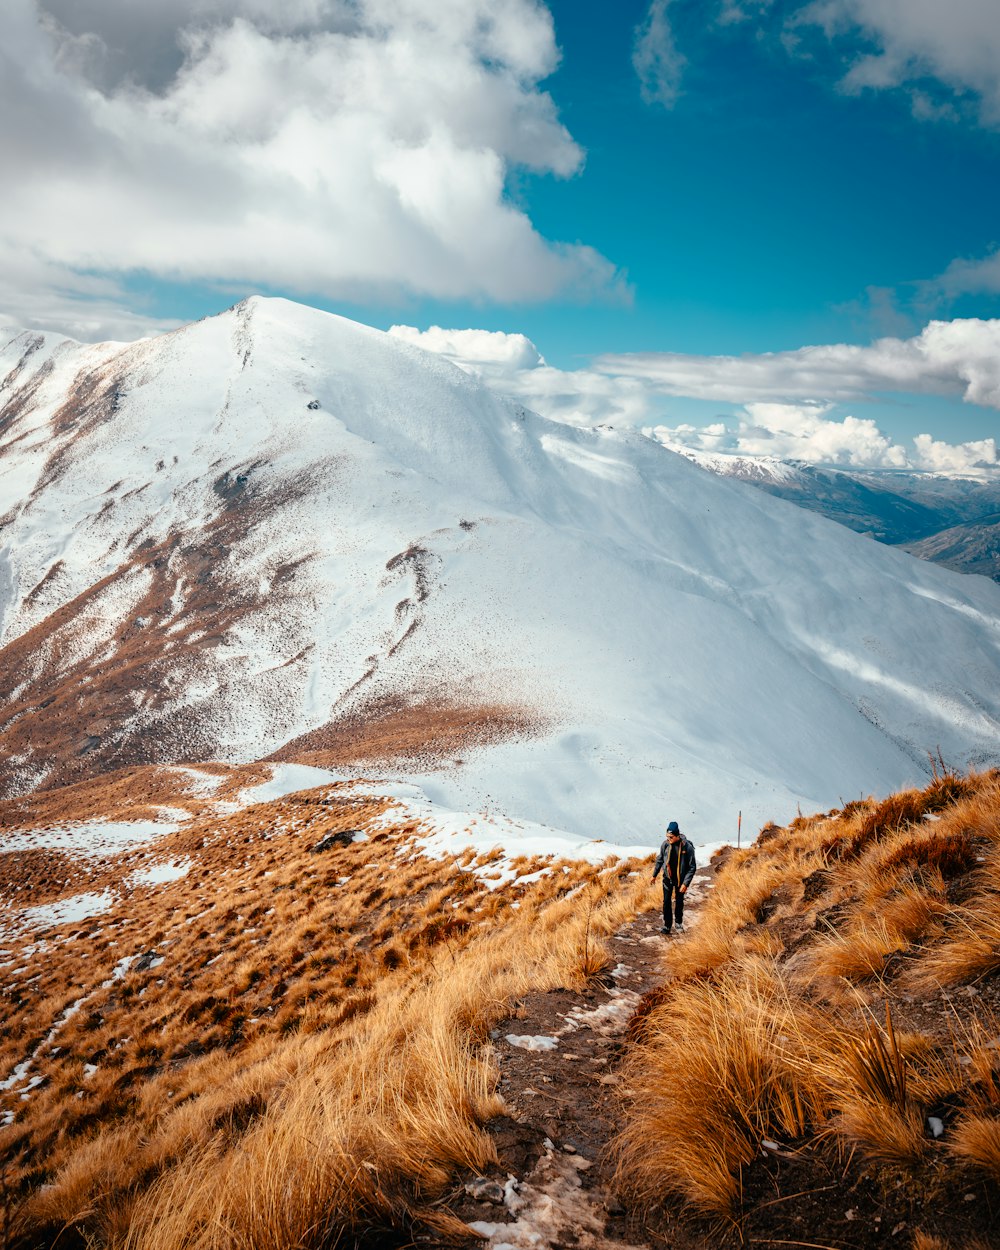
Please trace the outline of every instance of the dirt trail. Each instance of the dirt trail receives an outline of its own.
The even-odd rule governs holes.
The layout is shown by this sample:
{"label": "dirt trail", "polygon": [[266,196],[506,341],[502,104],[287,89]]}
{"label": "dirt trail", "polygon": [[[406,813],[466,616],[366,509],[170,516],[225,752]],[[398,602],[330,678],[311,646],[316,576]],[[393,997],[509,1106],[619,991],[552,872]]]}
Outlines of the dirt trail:
{"label": "dirt trail", "polygon": [[[633,1220],[629,1222],[614,1193],[607,1148],[615,1133],[620,1080],[618,1071],[626,1026],[642,995],[664,981],[662,956],[666,943],[686,940],[683,935],[662,936],[659,907],[640,915],[606,941],[612,960],[608,976],[581,991],[561,989],[524,996],[516,1012],[492,1031],[502,1070],[499,1090],[507,1104],[507,1114],[489,1124],[501,1162],[482,1177],[468,1179],[451,1208],[484,1238],[467,1244],[499,1250],[627,1250],[652,1244]],[[699,904],[712,886],[712,868],[699,870],[688,894],[684,924],[691,929],[698,923]]]}

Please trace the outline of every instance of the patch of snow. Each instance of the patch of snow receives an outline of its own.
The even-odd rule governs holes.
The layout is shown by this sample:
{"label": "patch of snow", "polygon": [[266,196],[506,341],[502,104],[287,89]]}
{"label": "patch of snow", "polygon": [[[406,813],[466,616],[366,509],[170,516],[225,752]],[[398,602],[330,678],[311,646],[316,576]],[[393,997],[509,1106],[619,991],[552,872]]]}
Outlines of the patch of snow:
{"label": "patch of snow", "polygon": [[541,1035],[519,1035],[507,1034],[505,1040],[511,1045],[529,1051],[537,1052],[553,1050],[559,1046],[558,1038]]}
{"label": "patch of snow", "polygon": [[[512,862],[519,857],[578,860],[597,865],[607,860],[652,855],[657,848],[649,846],[622,846],[498,814],[452,811],[430,800],[415,785],[397,786],[391,792],[396,802],[375,823],[387,829],[406,821],[417,820],[422,828],[413,840],[423,853],[433,858],[456,857],[471,849],[481,858],[498,851],[500,855],[483,863],[474,863],[470,869],[490,890],[515,881],[527,883],[541,877],[542,871],[522,875],[522,868]],[[408,844],[398,848],[404,854]]]}
{"label": "patch of snow", "polygon": [[226,778],[224,774],[209,773],[191,766],[172,766],[171,771],[181,775],[185,778],[187,783],[185,788],[193,795],[199,797],[208,797],[216,793]]}
{"label": "patch of snow", "polygon": [[4,852],[32,850],[57,850],[86,857],[101,857],[115,854],[132,847],[143,845],[177,830],[177,822],[139,821],[105,822],[90,822],[69,823],[46,829],[8,831],[3,834],[0,848]]}
{"label": "patch of snow", "polygon": [[26,1077],[31,1065],[32,1060],[29,1058],[16,1065],[11,1074],[6,1080],[0,1083],[0,1090],[8,1090],[13,1088],[20,1084]]}
{"label": "patch of snow", "polygon": [[640,1000],[640,995],[633,991],[614,988],[611,993],[609,1000],[590,1010],[578,1007],[572,1009],[565,1016],[566,1026],[560,1031],[560,1035],[586,1027],[603,1036],[613,1036],[624,1031]]}
{"label": "patch of snow", "polygon": [[341,779],[339,775],[328,770],[305,765],[286,763],[279,763],[272,766],[272,775],[271,780],[240,791],[239,802],[240,807],[278,800],[292,793],[325,785]]}
{"label": "patch of snow", "polygon": [[139,956],[130,955],[124,957],[117,963],[112,971],[111,978],[102,982],[101,988],[108,988],[115,982],[121,980],[125,976],[132,964]]}
{"label": "patch of snow", "polygon": [[107,911],[115,902],[115,896],[109,889],[101,892],[84,893],[34,907],[14,908],[6,910],[0,922],[6,934],[43,930],[52,927],[82,920]]}
{"label": "patch of snow", "polygon": [[546,1139],[545,1152],[528,1179],[505,1186],[505,1205],[514,1218],[511,1222],[477,1221],[469,1225],[482,1236],[489,1250],[541,1250],[545,1247],[571,1244],[591,1250],[639,1250],[625,1243],[608,1241],[604,1236],[606,1212],[582,1186],[579,1173],[590,1168],[591,1162],[580,1155],[556,1151],[551,1141]]}
{"label": "patch of snow", "polygon": [[151,865],[134,873],[127,879],[126,884],[131,887],[169,883],[185,876],[190,868],[192,862],[188,859]]}
{"label": "patch of snow", "polygon": [[181,824],[192,819],[191,813],[187,809],[163,805],[159,805],[156,809],[158,815],[158,819],[162,821],[169,821]]}

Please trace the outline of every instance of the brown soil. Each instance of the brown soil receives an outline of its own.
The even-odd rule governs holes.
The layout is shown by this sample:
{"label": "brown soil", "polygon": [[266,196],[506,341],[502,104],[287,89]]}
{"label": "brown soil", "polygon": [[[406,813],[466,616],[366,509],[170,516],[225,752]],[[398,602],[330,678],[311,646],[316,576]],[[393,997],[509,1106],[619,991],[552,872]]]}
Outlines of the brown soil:
{"label": "brown soil", "polygon": [[[69,822],[162,819],[161,807],[186,809],[191,815],[200,815],[205,801],[197,793],[197,778],[183,767],[145,766],[118,770],[56,789],[47,789],[27,796],[0,801],[0,829],[31,830]],[[236,767],[207,763],[197,765],[196,772],[204,774],[206,780],[216,776],[222,779],[212,798],[228,798],[232,792],[268,780],[272,770],[258,764]]]}

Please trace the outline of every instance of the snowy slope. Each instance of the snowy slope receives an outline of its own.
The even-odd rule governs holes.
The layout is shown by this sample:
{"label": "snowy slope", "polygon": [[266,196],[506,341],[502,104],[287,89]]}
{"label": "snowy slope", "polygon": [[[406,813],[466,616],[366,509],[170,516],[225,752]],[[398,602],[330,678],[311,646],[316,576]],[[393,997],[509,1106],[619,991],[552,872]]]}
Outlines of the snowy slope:
{"label": "snowy slope", "polygon": [[329,763],[304,751],[407,707],[421,710],[429,743],[466,708],[501,709],[502,732],[473,737],[434,760],[417,754],[376,768],[370,751],[357,772],[411,777],[430,799],[457,810],[488,810],[619,843],[649,844],[670,817],[703,843],[733,832],[738,808],[751,823],[920,779],[930,750],[954,764],[1000,762],[1000,587],[947,573],[740,484],[714,477],[638,433],[565,427],[514,407],[444,360],[358,324],[279,300],[251,300],[222,315],[141,344],[86,347],[23,335],[0,348],[0,605],[7,789],[12,792],[142,760],[257,759],[328,725],[282,757]]}

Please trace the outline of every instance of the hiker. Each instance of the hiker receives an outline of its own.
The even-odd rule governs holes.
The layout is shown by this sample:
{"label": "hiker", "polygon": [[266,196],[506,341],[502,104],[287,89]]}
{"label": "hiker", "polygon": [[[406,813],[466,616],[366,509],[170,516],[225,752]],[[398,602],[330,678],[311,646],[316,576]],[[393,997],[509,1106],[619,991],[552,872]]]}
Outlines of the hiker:
{"label": "hiker", "polygon": [[684,933],[683,919],[684,897],[696,870],[695,849],[693,843],[682,835],[676,821],[671,821],[667,826],[665,839],[662,844],[654,864],[653,881],[663,871],[663,922],[662,933],[670,935],[674,919],[678,933]]}

